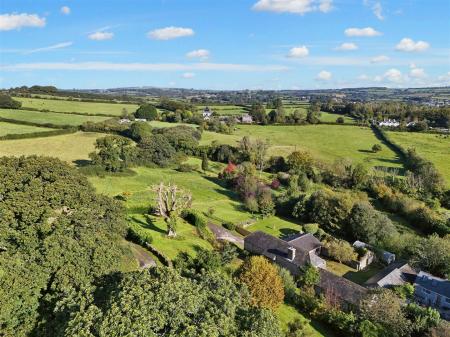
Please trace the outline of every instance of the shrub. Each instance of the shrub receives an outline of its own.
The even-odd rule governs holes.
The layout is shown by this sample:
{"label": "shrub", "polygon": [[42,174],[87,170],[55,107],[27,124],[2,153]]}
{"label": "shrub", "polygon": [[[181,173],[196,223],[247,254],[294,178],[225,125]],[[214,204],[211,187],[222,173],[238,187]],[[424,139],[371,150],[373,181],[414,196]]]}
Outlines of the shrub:
{"label": "shrub", "polygon": [[0,108],[19,109],[22,105],[22,103],[11,98],[10,96],[6,95],[0,94]]}
{"label": "shrub", "polygon": [[207,222],[206,218],[200,213],[198,211],[191,209],[186,209],[182,211],[181,216],[182,218],[192,225],[198,228],[206,228]]}
{"label": "shrub", "polygon": [[315,223],[308,223],[303,226],[303,228],[305,232],[310,234],[314,234],[318,231],[319,227],[319,224]]}
{"label": "shrub", "polygon": [[237,230],[236,229],[236,225],[234,223],[230,222],[225,222],[224,224],[223,222],[223,227],[231,231]]}
{"label": "shrub", "polygon": [[372,152],[376,153],[381,151],[382,150],[382,146],[379,144],[374,144],[372,147]]}
{"label": "shrub", "polygon": [[339,117],[336,119],[336,123],[340,124],[344,124],[345,121],[343,117]]}
{"label": "shrub", "polygon": [[190,172],[195,171],[199,168],[197,167],[199,166],[192,164],[183,163],[178,166],[177,170],[181,172]]}
{"label": "shrub", "polygon": [[150,233],[139,225],[135,224],[131,222],[129,225],[127,235],[127,239],[140,245],[145,247],[145,243],[150,244],[154,241]]}

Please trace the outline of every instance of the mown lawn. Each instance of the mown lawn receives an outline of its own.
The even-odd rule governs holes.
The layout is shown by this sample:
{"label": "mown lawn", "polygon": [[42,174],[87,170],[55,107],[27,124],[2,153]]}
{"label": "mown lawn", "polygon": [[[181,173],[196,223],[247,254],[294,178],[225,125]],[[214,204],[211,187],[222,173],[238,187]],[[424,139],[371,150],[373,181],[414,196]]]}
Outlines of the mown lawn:
{"label": "mown lawn", "polygon": [[337,262],[326,258],[327,270],[337,275],[344,277],[358,284],[362,285],[371,277],[383,269],[383,266],[376,263],[373,263],[363,270],[358,271],[355,269],[342,263]]}
{"label": "mown lawn", "polygon": [[271,235],[282,238],[287,235],[295,234],[302,231],[302,225],[298,224],[285,220],[277,216],[271,216],[266,218],[259,220],[253,224],[249,225],[246,229],[252,232],[257,231],[262,231]]}
{"label": "mown lawn", "polygon": [[48,99],[30,98],[14,97],[14,99],[22,102],[22,106],[30,108],[41,109],[58,112],[74,112],[86,114],[99,114],[120,116],[124,107],[129,114],[135,112],[139,105],[134,104],[114,103],[86,102],[82,102],[74,100],[73,101],[57,99],[52,100]]}
{"label": "mown lawn", "polygon": [[11,134],[23,134],[39,132],[48,131],[55,130],[53,129],[44,127],[40,127],[24,125],[14,124],[15,123],[1,122],[0,120],[0,136],[3,136]]}
{"label": "mown lawn", "polygon": [[406,149],[411,148],[415,148],[418,154],[422,156],[426,159],[434,163],[437,168],[444,177],[448,186],[450,186],[450,135],[442,135],[425,133],[401,132],[388,132],[388,134],[394,142]]}
{"label": "mown lawn", "polygon": [[33,155],[37,155],[55,157],[67,162],[71,163],[77,160],[85,160],[89,158],[87,155],[95,150],[94,144],[97,138],[104,136],[104,134],[94,133],[88,133],[78,132],[76,133],[56,136],[37,138],[10,140],[4,140],[0,141],[0,156],[10,156]]}
{"label": "mown lawn", "polygon": [[47,112],[41,112],[24,110],[6,109],[0,109],[0,117],[14,120],[31,122],[39,124],[45,124],[50,123],[56,125],[64,125],[77,126],[82,124],[88,121],[97,122],[103,121],[111,117],[93,116],[85,116],[72,114],[68,114]]}
{"label": "mown lawn", "polygon": [[331,162],[339,158],[348,158],[356,162],[362,163],[369,167],[382,166],[400,168],[401,164],[395,153],[386,147],[382,145],[382,151],[375,153],[371,152],[371,147],[376,143],[380,143],[369,128],[355,126],[323,125],[293,126],[276,126],[270,125],[266,126],[254,125],[238,125],[233,135],[228,135],[206,132],[203,133],[201,144],[208,144],[215,140],[223,144],[230,144],[235,145],[243,136],[247,135],[253,138],[258,138],[268,140],[271,145],[269,151],[269,155],[287,155],[293,151],[298,150],[307,150],[316,158],[327,162]]}

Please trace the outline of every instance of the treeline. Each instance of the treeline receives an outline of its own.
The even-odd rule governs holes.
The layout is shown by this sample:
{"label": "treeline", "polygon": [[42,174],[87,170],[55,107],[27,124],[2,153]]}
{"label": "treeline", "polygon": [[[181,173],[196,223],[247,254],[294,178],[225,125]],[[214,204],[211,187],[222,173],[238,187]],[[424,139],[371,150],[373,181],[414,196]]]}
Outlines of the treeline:
{"label": "treeline", "polygon": [[375,119],[379,121],[386,119],[395,119],[401,123],[400,128],[406,129],[406,123],[411,121],[414,122],[423,122],[428,126],[446,128],[450,127],[450,106],[440,107],[435,107],[409,104],[401,102],[362,102],[336,103],[329,101],[321,104],[321,110],[328,112],[351,116],[357,120],[369,122]]}

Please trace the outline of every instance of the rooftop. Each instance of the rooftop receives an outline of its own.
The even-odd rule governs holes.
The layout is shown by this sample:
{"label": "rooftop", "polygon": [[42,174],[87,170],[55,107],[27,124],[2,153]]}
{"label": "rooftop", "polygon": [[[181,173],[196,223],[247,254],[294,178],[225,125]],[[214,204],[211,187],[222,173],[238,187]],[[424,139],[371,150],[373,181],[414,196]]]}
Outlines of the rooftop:
{"label": "rooftop", "polygon": [[443,279],[422,271],[420,271],[415,281],[416,284],[424,288],[444,296],[450,298],[450,281],[446,279]]}

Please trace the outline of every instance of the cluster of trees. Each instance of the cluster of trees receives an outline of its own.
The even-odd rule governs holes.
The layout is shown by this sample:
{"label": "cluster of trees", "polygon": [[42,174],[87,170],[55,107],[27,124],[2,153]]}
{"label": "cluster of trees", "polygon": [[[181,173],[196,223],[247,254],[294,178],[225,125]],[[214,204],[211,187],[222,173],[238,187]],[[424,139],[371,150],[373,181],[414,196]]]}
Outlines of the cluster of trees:
{"label": "cluster of trees", "polygon": [[[135,122],[128,128],[120,132],[126,136],[112,135],[97,139],[96,144],[96,151],[90,154],[92,164],[110,172],[118,172],[123,171],[128,167],[135,165],[155,165],[163,167],[174,164],[179,163],[185,154],[190,155],[196,153],[201,135],[198,131],[193,128],[185,126],[179,126],[168,128],[161,128],[153,129],[148,123],[142,122]],[[137,143],[136,147],[133,141]]]}
{"label": "cluster of trees", "polygon": [[95,278],[118,271],[122,258],[131,253],[121,244],[126,231],[123,207],[118,202],[104,196],[96,195],[93,188],[84,176],[75,169],[57,159],[44,157],[23,157],[17,158],[1,157],[0,162],[0,173],[2,180],[0,187],[0,271],[1,275],[0,286],[0,326],[1,334],[7,336],[27,336],[33,334],[43,336],[57,336],[67,323],[71,313],[82,305],[77,299],[76,294],[90,287]]}
{"label": "cluster of trees", "polygon": [[[320,111],[320,104],[311,104],[305,113],[302,109],[296,109],[290,114],[286,114],[281,98],[277,98],[267,104],[266,107],[261,103],[257,102],[253,103],[249,111],[250,114],[255,122],[263,125],[268,124],[315,124],[319,123]],[[266,108],[270,110],[268,114]]]}
{"label": "cluster of trees", "polygon": [[15,100],[8,95],[0,94],[0,108],[13,109],[19,109],[22,105],[23,104],[19,101]]}
{"label": "cluster of trees", "polygon": [[412,127],[420,131],[427,128],[428,125],[438,127],[449,128],[450,124],[450,107],[434,107],[396,102],[377,102],[335,103],[329,101],[321,105],[321,110],[323,111],[352,116],[357,119],[368,122],[372,120],[395,119],[401,122],[400,128],[406,129],[406,123],[409,121],[414,121],[421,122]]}

